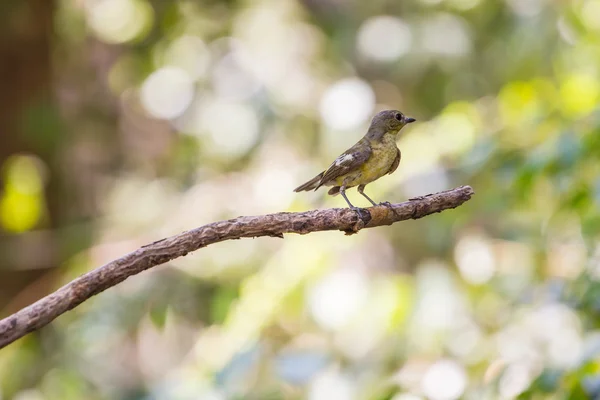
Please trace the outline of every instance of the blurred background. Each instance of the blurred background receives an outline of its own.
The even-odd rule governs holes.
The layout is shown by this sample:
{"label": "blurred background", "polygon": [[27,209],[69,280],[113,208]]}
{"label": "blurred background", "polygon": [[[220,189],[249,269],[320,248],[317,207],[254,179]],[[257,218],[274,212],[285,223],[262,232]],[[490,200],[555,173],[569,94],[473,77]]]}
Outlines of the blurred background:
{"label": "blurred background", "polygon": [[[245,215],[345,206],[343,199],[319,192],[293,194],[292,189],[315,175],[363,135],[373,114],[384,108],[399,109],[419,122],[406,128],[398,142],[404,156],[397,172],[368,186],[374,200],[395,202],[464,184],[473,186],[476,197],[458,209],[345,237],[339,232],[224,242],[136,276],[88,301],[49,325],[0,351],[0,398],[21,400],[118,399],[305,399],[314,400],[593,399],[600,391],[600,0],[370,0],[178,0],[5,0],[0,3],[0,316],[4,317],[46,295],[77,276],[152,241],[214,221]],[[369,205],[353,190],[348,195],[358,205]]]}

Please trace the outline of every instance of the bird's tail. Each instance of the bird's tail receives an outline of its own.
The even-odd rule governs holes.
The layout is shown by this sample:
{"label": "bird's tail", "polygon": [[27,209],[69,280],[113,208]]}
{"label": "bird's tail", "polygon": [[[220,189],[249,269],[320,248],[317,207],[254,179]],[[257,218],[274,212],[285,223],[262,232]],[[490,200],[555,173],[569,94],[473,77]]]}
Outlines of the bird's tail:
{"label": "bird's tail", "polygon": [[324,174],[324,172],[321,173],[302,185],[293,190],[296,192],[307,191],[316,189],[319,185],[319,183]]}

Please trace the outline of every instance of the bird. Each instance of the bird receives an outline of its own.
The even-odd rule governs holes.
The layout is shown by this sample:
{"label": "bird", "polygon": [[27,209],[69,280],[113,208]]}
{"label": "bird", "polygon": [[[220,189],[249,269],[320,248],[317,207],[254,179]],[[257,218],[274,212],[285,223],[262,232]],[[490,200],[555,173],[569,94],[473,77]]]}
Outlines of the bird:
{"label": "bird", "polygon": [[[393,173],[398,167],[401,157],[401,153],[396,144],[400,130],[405,126],[416,121],[414,118],[408,117],[398,110],[385,110],[376,114],[373,118],[366,134],[358,142],[335,159],[328,168],[310,180],[294,189],[294,192],[316,190],[323,186],[333,186],[327,193],[334,196],[340,193],[350,208],[355,211],[362,218],[360,210],[351,203],[345,193],[347,189],[357,186],[357,191],[363,196],[374,206],[378,205],[364,192],[366,185],[378,179],[387,174]],[[386,202],[382,204],[390,204]]]}

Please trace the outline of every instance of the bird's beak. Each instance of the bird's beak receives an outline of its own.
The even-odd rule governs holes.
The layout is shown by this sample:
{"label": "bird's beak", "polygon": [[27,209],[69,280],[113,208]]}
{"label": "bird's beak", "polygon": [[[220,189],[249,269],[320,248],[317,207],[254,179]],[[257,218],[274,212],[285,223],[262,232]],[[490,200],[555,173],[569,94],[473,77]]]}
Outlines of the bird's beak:
{"label": "bird's beak", "polygon": [[408,117],[406,119],[405,117],[405,121],[407,124],[410,123],[415,122],[416,120],[416,119]]}

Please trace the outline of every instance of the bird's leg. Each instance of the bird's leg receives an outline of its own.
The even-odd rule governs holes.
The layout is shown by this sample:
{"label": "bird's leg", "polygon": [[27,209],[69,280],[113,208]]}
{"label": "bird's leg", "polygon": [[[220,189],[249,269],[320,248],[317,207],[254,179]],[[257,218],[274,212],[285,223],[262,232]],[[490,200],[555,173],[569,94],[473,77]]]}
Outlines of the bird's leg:
{"label": "bird's leg", "polygon": [[367,184],[363,184],[358,186],[357,191],[366,198],[373,204],[373,206],[383,205],[387,207],[391,207],[391,203],[387,201],[382,202],[378,204],[376,204],[365,192],[364,194],[364,189],[366,185]]}
{"label": "bird's leg", "polygon": [[369,201],[373,206],[377,206],[377,205],[365,192],[364,194],[364,189],[366,185],[367,184],[362,184],[358,186],[357,191]]}
{"label": "bird's leg", "polygon": [[349,206],[349,208],[356,212],[361,220],[364,220],[362,213],[360,208],[353,206],[352,204],[347,197],[345,193],[346,185],[345,187],[345,184],[341,186],[339,191],[342,196],[345,200]]}
{"label": "bird's leg", "polygon": [[344,185],[342,185],[339,191],[342,196],[345,200],[351,209],[356,210],[354,209],[358,209],[356,207],[352,205],[352,204],[347,197],[345,193],[346,186]]}

